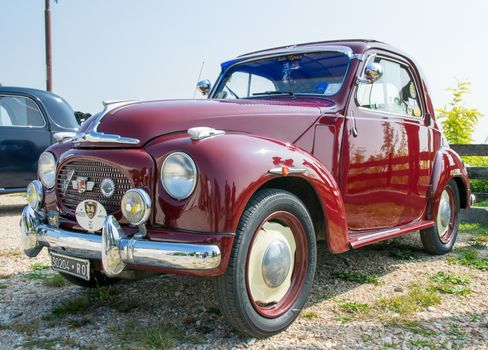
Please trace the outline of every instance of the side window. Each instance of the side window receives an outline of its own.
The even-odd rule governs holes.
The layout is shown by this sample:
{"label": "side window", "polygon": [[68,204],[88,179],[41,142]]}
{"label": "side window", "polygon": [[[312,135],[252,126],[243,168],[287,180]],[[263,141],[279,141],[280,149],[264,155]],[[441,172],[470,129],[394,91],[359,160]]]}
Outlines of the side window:
{"label": "side window", "polygon": [[216,98],[222,99],[229,98],[235,98],[234,94],[241,98],[252,97],[254,93],[258,92],[271,91],[276,91],[276,87],[272,81],[259,75],[252,74],[244,72],[234,72],[224,88],[224,89],[217,94]]}
{"label": "side window", "polygon": [[37,105],[31,99],[20,96],[4,96],[0,96],[0,126],[21,127],[43,127],[45,123],[44,119]]}
{"label": "side window", "polygon": [[360,107],[413,117],[421,117],[422,115],[420,100],[415,83],[408,69],[405,65],[374,55],[371,59],[383,66],[383,76],[376,82],[372,84],[359,84],[356,98]]}

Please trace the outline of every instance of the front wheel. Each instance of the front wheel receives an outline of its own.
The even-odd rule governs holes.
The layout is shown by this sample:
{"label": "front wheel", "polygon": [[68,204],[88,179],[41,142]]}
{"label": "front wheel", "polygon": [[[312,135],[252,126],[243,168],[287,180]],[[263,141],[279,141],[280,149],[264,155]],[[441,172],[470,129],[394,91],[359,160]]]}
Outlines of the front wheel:
{"label": "front wheel", "polygon": [[312,220],[304,204],[294,195],[286,191],[269,189],[258,192],[250,201],[243,214],[237,230],[232,252],[226,273],[216,279],[216,293],[221,310],[227,321],[244,334],[254,337],[267,337],[286,329],[297,317],[308,297],[312,287],[316,265],[316,242]]}
{"label": "front wheel", "polygon": [[441,255],[450,252],[456,240],[458,232],[458,218],[460,206],[460,201],[458,189],[456,182],[452,179],[448,181],[442,193],[434,220],[434,226],[423,230],[420,232],[423,245],[425,250],[432,254]]}

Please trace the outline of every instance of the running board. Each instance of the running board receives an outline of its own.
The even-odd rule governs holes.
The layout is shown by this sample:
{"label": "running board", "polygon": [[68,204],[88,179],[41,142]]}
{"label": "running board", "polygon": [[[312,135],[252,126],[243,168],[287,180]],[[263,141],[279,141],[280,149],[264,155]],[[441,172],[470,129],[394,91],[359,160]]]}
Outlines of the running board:
{"label": "running board", "polygon": [[387,229],[373,232],[369,231],[364,232],[349,232],[350,242],[351,247],[355,249],[359,248],[363,246],[375,243],[402,235],[406,233],[423,229],[434,226],[434,221],[430,220],[422,220],[415,223],[391,229]]}

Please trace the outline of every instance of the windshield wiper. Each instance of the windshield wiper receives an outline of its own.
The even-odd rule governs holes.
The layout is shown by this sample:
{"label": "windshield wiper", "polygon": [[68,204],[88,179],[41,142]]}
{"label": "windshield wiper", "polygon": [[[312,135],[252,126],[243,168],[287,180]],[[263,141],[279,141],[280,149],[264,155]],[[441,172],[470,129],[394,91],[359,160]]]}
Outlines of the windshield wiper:
{"label": "windshield wiper", "polygon": [[254,93],[253,92],[253,96],[274,95],[284,95],[295,96],[293,92],[289,91],[264,91],[266,92]]}

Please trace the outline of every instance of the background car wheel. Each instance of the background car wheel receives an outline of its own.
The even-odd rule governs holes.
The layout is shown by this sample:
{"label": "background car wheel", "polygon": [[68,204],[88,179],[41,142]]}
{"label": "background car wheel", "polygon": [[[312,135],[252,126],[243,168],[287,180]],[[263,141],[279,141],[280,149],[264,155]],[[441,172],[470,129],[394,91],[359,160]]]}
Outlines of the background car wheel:
{"label": "background car wheel", "polygon": [[259,192],[252,198],[243,214],[237,230],[232,252],[226,273],[216,279],[216,294],[221,309],[228,322],[244,334],[255,337],[266,337],[277,333],[288,327],[297,317],[308,297],[313,283],[316,265],[316,241],[312,221],[304,204],[293,194],[280,190],[267,189]]}
{"label": "background car wheel", "polygon": [[456,240],[458,232],[458,219],[460,204],[459,194],[457,185],[455,181],[451,179],[447,184],[442,192],[438,209],[434,218],[435,226],[427,229],[421,230],[421,239],[424,247],[429,253],[439,255],[447,253],[452,250],[452,248]]}
{"label": "background car wheel", "polygon": [[106,286],[114,284],[120,281],[120,279],[113,278],[109,278],[99,271],[91,270],[90,273],[90,280],[85,280],[66,273],[59,272],[65,279],[74,284],[86,288],[94,288]]}

